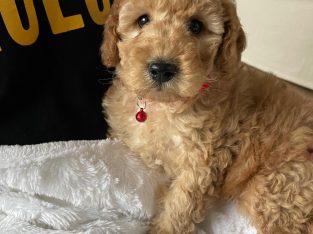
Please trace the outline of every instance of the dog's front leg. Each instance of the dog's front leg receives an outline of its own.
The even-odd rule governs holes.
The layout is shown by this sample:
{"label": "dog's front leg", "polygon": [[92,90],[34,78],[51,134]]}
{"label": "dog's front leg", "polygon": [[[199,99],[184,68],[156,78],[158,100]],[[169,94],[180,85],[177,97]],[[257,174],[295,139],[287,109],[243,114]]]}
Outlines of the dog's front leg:
{"label": "dog's front leg", "polygon": [[159,213],[153,221],[152,227],[149,233],[152,234],[187,234],[195,232],[195,223],[198,223],[202,221],[204,217],[206,208],[206,202],[214,192],[214,188],[212,184],[212,179],[210,175],[210,168],[205,168],[194,167],[192,168],[183,168],[180,174],[172,183],[167,194],[162,201]]}

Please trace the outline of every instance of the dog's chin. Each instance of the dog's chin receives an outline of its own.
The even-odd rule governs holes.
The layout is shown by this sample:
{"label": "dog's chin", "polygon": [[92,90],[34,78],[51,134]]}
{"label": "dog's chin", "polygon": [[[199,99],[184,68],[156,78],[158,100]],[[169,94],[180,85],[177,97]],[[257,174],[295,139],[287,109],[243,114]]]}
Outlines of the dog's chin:
{"label": "dog's chin", "polygon": [[172,93],[161,91],[152,91],[148,93],[147,93],[144,98],[150,100],[151,100],[155,102],[174,102],[179,100],[182,99],[181,97]]}
{"label": "dog's chin", "polygon": [[163,90],[153,88],[155,89],[145,90],[145,92],[139,92],[138,95],[139,96],[145,99],[150,100],[156,102],[162,102],[166,103],[166,102],[170,103],[171,102],[184,101],[192,99],[195,95],[184,95],[184,96],[170,90],[163,89]]}

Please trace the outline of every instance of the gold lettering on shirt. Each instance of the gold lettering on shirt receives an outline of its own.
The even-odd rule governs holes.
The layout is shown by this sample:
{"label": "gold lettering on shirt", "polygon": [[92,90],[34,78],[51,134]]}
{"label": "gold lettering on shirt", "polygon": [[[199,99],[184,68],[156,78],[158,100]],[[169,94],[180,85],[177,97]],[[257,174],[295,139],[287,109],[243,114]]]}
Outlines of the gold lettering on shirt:
{"label": "gold lettering on shirt", "polygon": [[24,0],[25,9],[28,17],[29,27],[26,29],[23,27],[18,11],[15,0],[0,0],[0,13],[3,19],[5,25],[9,34],[15,42],[19,44],[24,46],[33,44],[37,40],[39,33],[39,29],[37,17],[34,5],[33,0]]}
{"label": "gold lettering on shirt", "polygon": [[[80,14],[64,17],[59,3],[59,0],[43,0],[43,2],[46,12],[53,34],[58,34],[85,27],[84,26],[84,22],[82,17]],[[6,1],[8,0],[4,0],[2,1]]]}
{"label": "gold lettering on shirt", "polygon": [[95,23],[99,25],[103,25],[110,8],[110,1],[108,0],[102,0],[104,9],[102,11],[100,10],[98,5],[97,0],[85,0],[87,8],[92,19]]}

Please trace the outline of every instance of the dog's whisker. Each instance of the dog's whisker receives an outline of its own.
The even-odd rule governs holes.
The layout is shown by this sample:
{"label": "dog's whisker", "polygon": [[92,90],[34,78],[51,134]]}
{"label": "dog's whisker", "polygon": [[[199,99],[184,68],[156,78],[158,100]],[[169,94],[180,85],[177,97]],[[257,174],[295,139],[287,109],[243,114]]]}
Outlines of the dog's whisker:
{"label": "dog's whisker", "polygon": [[96,69],[110,74],[113,75],[115,75],[115,69],[112,69],[104,67],[98,67],[97,65]]}
{"label": "dog's whisker", "polygon": [[113,79],[112,79],[102,78],[104,79],[99,79],[97,80],[99,84],[103,85],[104,86],[111,85],[113,81]]}

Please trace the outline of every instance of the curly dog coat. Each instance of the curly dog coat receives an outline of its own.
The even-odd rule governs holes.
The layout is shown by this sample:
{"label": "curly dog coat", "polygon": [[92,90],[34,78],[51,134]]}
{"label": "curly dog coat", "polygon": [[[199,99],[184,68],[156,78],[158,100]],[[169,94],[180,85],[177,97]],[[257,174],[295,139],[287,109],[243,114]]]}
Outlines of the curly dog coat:
{"label": "curly dog coat", "polygon": [[167,188],[162,190],[158,211],[152,223],[150,233],[195,233],[195,223],[202,222],[210,202],[216,199],[233,199],[244,214],[248,216],[259,232],[265,234],[300,234],[313,233],[313,164],[312,160],[313,126],[313,105],[306,99],[293,92],[283,83],[270,74],[254,70],[241,62],[241,54],[245,47],[245,35],[240,24],[233,1],[226,0],[115,0],[105,25],[104,40],[101,50],[104,65],[116,68],[116,76],[111,87],[104,98],[103,105],[107,113],[107,119],[111,127],[111,136],[121,139],[151,167],[160,168],[172,179]]}

